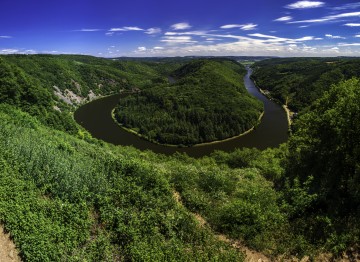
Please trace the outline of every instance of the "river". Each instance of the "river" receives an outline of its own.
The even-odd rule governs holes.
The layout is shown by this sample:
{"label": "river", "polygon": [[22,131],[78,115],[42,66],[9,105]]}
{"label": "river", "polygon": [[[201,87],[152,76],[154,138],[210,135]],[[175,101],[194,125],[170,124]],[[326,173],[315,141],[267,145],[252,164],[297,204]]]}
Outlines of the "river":
{"label": "river", "polygon": [[263,149],[270,147],[276,147],[280,144],[287,141],[288,137],[288,130],[287,117],[285,112],[281,106],[270,100],[260,93],[250,78],[252,71],[249,67],[244,80],[245,85],[249,93],[256,97],[264,103],[264,115],[259,125],[251,132],[245,135],[233,139],[218,143],[192,147],[180,148],[164,146],[152,143],[124,130],[115,123],[112,118],[111,112],[121,98],[127,95],[114,95],[106,97],[93,101],[82,106],[74,112],[74,116],[75,120],[92,134],[93,137],[97,138],[116,145],[133,146],[141,150],[151,150],[157,153],[169,155],[178,152],[184,152],[193,157],[199,157],[211,154],[214,150],[231,151],[237,148],[245,147]]}

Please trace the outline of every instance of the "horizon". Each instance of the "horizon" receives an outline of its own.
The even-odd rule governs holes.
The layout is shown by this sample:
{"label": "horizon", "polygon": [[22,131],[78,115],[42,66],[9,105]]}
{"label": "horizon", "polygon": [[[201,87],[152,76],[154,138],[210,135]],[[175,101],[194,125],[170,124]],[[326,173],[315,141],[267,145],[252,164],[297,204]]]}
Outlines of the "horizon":
{"label": "horizon", "polygon": [[37,1],[31,3],[20,0],[3,0],[2,9],[6,10],[0,19],[0,54],[75,54],[109,58],[132,57],[141,57],[242,56],[307,57],[360,57],[360,2],[331,0],[327,1],[302,1],[280,0],[276,1],[256,0],[245,2],[230,0],[209,3],[203,0],[192,2],[188,0],[180,2],[169,3],[163,0],[154,1],[134,0],[129,3],[120,3],[114,0],[90,1],[81,0],[76,2],[65,1],[52,3]]}

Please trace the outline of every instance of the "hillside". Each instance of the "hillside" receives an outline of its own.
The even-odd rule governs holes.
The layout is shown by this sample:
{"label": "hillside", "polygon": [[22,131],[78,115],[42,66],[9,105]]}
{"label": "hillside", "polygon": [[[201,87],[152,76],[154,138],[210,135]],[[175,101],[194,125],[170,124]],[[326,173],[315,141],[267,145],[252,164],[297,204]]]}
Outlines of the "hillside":
{"label": "hillside", "polygon": [[8,55],[0,57],[0,102],[4,102],[21,107],[25,111],[39,118],[42,122],[55,128],[76,134],[78,129],[70,114],[79,105],[101,96],[128,91],[134,88],[145,88],[159,82],[167,82],[168,70],[173,70],[182,64],[178,62],[166,62],[162,63],[152,62],[143,62],[121,61],[77,55],[60,55],[56,56],[46,55]]}
{"label": "hillside", "polygon": [[242,66],[234,61],[221,59],[201,60],[197,59],[184,65],[170,74],[177,81],[171,84],[159,85],[146,89],[140,93],[121,100],[114,113],[117,121],[124,127],[134,131],[148,140],[163,144],[180,145],[190,146],[196,144],[224,139],[238,135],[257,125],[260,115],[263,110],[262,104],[246,92],[243,82],[243,78],[246,72]]}
{"label": "hillside", "polygon": [[253,66],[254,70],[252,76],[258,86],[263,89],[269,91],[272,97],[278,100],[283,104],[287,104],[289,108],[297,112],[312,104],[315,100],[320,98],[329,89],[332,84],[336,84],[344,80],[350,79],[353,77],[360,77],[360,59],[356,58],[283,58],[281,59],[277,58],[256,62]]}

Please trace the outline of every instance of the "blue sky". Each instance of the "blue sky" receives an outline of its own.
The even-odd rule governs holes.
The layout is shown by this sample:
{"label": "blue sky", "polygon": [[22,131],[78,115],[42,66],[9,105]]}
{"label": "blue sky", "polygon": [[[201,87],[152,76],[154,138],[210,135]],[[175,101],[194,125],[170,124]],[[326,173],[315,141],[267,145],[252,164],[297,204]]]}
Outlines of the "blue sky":
{"label": "blue sky", "polygon": [[162,0],[87,0],[2,0],[0,22],[0,54],[22,53],[83,54],[106,57],[131,56],[151,56],[236,55],[307,56],[360,56],[360,1],[329,1],[256,0],[184,0],[180,1]]}

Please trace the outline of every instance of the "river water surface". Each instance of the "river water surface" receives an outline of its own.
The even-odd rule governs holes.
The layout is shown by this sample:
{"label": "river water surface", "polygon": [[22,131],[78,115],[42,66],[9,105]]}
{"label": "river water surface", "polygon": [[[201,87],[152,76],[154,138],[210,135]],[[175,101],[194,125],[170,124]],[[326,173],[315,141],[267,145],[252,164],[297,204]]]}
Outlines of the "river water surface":
{"label": "river water surface", "polygon": [[152,143],[124,130],[115,123],[112,118],[111,112],[121,98],[127,95],[114,95],[96,100],[82,106],[76,110],[74,116],[75,120],[92,134],[92,136],[105,141],[116,145],[133,146],[141,150],[149,149],[157,153],[169,155],[178,152],[184,152],[193,157],[199,157],[211,154],[214,150],[231,151],[237,148],[246,147],[262,149],[270,147],[276,147],[280,144],[287,141],[288,137],[288,127],[286,113],[281,106],[266,98],[255,86],[250,77],[252,70],[248,69],[247,75],[243,79],[248,92],[263,102],[264,104],[265,113],[259,125],[251,132],[245,135],[233,139],[218,143],[192,147],[181,148],[164,146]]}

